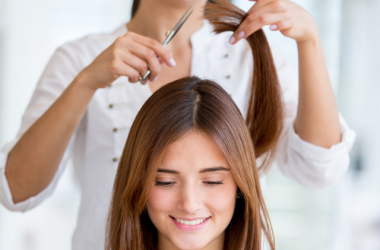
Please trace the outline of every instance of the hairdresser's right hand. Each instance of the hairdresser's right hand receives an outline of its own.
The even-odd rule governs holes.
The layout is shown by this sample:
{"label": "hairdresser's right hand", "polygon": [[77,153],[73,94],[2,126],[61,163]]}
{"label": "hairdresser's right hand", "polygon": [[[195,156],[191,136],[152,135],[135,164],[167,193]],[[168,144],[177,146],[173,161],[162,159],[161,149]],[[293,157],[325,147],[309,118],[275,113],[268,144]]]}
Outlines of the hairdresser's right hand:
{"label": "hairdresser's right hand", "polygon": [[142,76],[147,72],[148,68],[151,72],[148,79],[151,81],[155,81],[161,70],[161,66],[160,63],[165,63],[171,67],[175,67],[175,62],[172,56],[172,52],[163,46],[156,40],[142,36],[132,32],[128,32],[123,36],[117,38],[115,42],[101,53],[98,57],[79,74],[84,84],[92,89],[104,88],[108,86],[119,77],[124,76],[129,77],[129,82],[133,83],[138,82],[139,76]]}

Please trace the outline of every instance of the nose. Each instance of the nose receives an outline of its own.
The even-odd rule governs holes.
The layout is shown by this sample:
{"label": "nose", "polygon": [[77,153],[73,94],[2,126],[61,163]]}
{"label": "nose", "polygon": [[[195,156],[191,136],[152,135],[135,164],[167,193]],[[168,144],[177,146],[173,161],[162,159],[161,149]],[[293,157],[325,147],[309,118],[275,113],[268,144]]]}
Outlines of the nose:
{"label": "nose", "polygon": [[201,196],[196,187],[193,187],[189,185],[185,187],[184,186],[183,191],[179,192],[178,203],[178,208],[183,211],[190,214],[194,214],[198,211],[203,207],[203,202],[201,198]]}

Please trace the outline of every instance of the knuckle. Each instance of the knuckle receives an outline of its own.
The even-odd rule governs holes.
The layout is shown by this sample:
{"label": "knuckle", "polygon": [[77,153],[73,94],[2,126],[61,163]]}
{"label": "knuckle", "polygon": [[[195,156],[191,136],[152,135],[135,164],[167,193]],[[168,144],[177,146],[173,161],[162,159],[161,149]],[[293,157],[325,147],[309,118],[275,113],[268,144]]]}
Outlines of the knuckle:
{"label": "knuckle", "polygon": [[278,9],[284,9],[285,5],[284,7],[284,2],[281,0],[277,0],[274,2],[274,6]]}
{"label": "knuckle", "polygon": [[112,56],[113,60],[116,60],[117,56],[118,58],[119,49],[116,47],[114,47],[112,51]]}
{"label": "knuckle", "polygon": [[139,65],[139,70],[142,72],[146,72],[148,70],[148,66],[147,63],[143,62]]}
{"label": "knuckle", "polygon": [[251,14],[252,15],[248,15],[246,18],[247,21],[250,22],[254,21],[255,17]]}
{"label": "knuckle", "polygon": [[259,16],[259,19],[260,23],[265,24],[266,23],[268,19],[266,15],[263,15]]}
{"label": "knuckle", "polygon": [[117,62],[116,61],[112,61],[109,68],[110,68],[110,70],[111,74],[115,75],[119,73],[119,66]]}
{"label": "knuckle", "polygon": [[124,40],[124,38],[123,37],[119,37],[115,40],[115,44],[118,45],[123,44]]}
{"label": "knuckle", "polygon": [[149,39],[149,41],[148,41],[151,46],[154,47],[158,47],[160,45],[159,42],[153,39]]}
{"label": "knuckle", "polygon": [[288,11],[288,10],[284,12],[285,17],[289,19],[292,17],[290,11]]}
{"label": "knuckle", "polygon": [[154,51],[150,49],[147,49],[146,52],[146,56],[149,58],[154,58],[156,55]]}
{"label": "knuckle", "polygon": [[131,31],[128,31],[124,36],[128,38],[133,38],[135,35],[135,33]]}

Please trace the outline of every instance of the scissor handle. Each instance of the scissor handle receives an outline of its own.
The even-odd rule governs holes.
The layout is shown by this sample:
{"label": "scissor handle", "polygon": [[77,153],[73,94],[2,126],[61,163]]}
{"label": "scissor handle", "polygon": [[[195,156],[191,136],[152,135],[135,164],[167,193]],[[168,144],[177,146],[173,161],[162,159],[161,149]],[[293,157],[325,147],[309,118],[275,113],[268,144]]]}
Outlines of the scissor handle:
{"label": "scissor handle", "polygon": [[141,76],[139,79],[140,82],[145,82],[146,80],[149,76],[151,72],[149,69],[142,78]]}

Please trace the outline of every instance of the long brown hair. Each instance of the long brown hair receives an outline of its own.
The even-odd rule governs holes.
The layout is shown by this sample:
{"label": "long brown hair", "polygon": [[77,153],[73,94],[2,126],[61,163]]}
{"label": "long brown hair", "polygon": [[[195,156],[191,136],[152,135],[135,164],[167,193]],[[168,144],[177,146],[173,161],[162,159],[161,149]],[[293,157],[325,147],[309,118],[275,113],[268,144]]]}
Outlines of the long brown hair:
{"label": "long brown hair", "polygon": [[[273,158],[277,142],[283,125],[281,92],[271,52],[264,33],[260,30],[246,38],[252,50],[254,65],[246,123],[230,96],[217,84],[208,80],[202,80],[196,77],[187,77],[168,84],[157,91],[150,97],[139,112],[131,128],[119,165],[115,181],[107,228],[106,250],[154,250],[157,245],[157,231],[148,216],[145,205],[159,165],[168,145],[172,143],[188,132],[193,131],[204,133],[212,138],[224,153],[230,165],[232,174],[243,197],[237,200],[233,217],[226,231],[224,248],[230,250],[262,250],[263,233],[272,250],[275,249],[272,229],[261,191],[256,158],[265,154],[264,170]],[[235,31],[247,14],[226,0],[214,0],[205,7],[205,16],[214,27],[214,32]],[[139,8],[136,0],[133,8]]]}
{"label": "long brown hair", "polygon": [[[276,150],[276,146],[283,128],[283,112],[282,93],[278,78],[270,47],[264,32],[261,29],[244,39],[249,43],[252,53],[254,63],[250,95],[246,117],[246,123],[249,129],[254,145],[256,157],[262,156],[263,162],[259,167],[261,175],[266,172],[275,156]],[[213,26],[216,34],[228,31],[235,31],[243,20],[246,18],[247,14],[229,1],[227,0],[209,0],[205,7],[204,16]],[[132,12],[137,11],[140,0],[134,0]]]}
{"label": "long brown hair", "polygon": [[250,134],[243,117],[232,99],[221,86],[211,80],[202,80],[196,77],[187,77],[168,84],[161,88],[150,97],[139,112],[131,128],[119,165],[115,181],[112,202],[108,221],[106,250],[154,250],[157,246],[157,231],[150,220],[146,210],[146,201],[152,187],[158,167],[168,146],[189,132],[194,131],[202,133],[212,138],[227,158],[233,177],[243,197],[237,200],[233,217],[226,231],[224,248],[231,250],[262,250],[262,240],[264,235],[272,250],[275,249],[272,230],[261,190],[253,143]]}
{"label": "long brown hair", "polygon": [[[256,157],[264,156],[263,164],[260,167],[261,172],[265,172],[268,168],[275,155],[277,143],[283,128],[283,111],[282,94],[270,48],[264,32],[260,29],[246,38],[246,40],[249,44],[252,52],[254,64],[250,95],[247,112],[246,120],[254,145]],[[235,31],[243,20],[247,17],[246,13],[227,0],[213,0],[206,5],[204,16],[213,26],[216,34],[228,31]]]}

